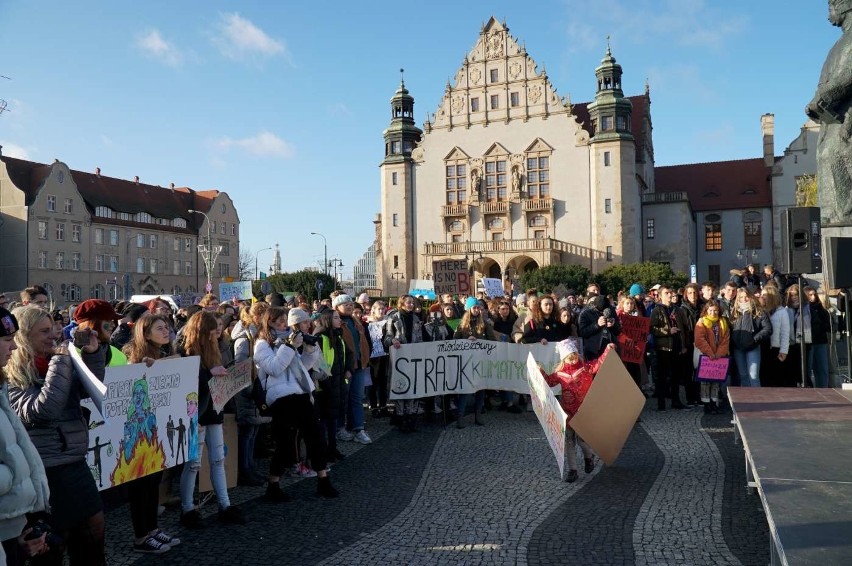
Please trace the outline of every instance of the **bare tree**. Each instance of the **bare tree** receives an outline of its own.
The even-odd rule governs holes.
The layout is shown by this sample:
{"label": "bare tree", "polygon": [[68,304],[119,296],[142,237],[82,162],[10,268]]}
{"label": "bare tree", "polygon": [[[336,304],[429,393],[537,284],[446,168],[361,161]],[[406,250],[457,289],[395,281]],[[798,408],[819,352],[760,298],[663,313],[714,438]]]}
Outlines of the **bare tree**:
{"label": "bare tree", "polygon": [[250,249],[245,248],[241,248],[239,254],[238,270],[239,274],[239,281],[250,281],[255,279],[255,256]]}

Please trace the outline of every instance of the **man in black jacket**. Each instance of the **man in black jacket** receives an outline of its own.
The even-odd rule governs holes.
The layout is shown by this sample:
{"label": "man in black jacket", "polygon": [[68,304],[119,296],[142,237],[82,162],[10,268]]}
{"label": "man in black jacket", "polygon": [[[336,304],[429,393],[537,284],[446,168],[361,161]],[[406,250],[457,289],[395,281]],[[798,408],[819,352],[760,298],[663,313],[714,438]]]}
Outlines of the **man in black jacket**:
{"label": "man in black jacket", "polygon": [[606,297],[598,295],[593,297],[586,308],[580,314],[578,328],[578,333],[583,340],[584,356],[586,360],[591,360],[600,356],[609,343],[617,343],[617,337],[621,332],[621,326],[619,320]]}

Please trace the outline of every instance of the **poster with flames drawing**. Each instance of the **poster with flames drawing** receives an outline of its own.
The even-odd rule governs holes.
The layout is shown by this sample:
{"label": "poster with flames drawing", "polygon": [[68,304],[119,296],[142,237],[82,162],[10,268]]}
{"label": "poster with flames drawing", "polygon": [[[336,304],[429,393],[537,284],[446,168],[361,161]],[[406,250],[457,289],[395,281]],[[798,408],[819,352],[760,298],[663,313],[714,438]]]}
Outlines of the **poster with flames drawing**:
{"label": "poster with flames drawing", "polygon": [[83,401],[84,411],[89,420],[89,447],[87,462],[100,490],[107,489],[190,460],[197,451],[198,425],[198,396],[197,392],[199,361],[198,356],[158,360],[150,367],[138,364],[106,368],[104,383],[106,390],[102,403],[103,415],[89,398]]}

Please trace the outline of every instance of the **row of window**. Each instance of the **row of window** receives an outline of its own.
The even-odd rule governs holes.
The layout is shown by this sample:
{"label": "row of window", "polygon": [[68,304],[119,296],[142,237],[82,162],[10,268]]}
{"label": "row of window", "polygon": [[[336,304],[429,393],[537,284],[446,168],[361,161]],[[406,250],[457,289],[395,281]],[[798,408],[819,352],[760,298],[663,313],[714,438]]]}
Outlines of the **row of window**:
{"label": "row of window", "polygon": [[[106,286],[99,284],[94,285],[90,290],[90,298],[109,300],[120,298],[124,296],[123,289],[121,285],[110,283]],[[82,288],[76,284],[68,284],[61,287],[60,295],[66,300],[74,302],[83,300]],[[54,288],[52,284],[46,282],[41,285],[47,290],[50,296],[55,296]],[[173,286],[169,292],[174,295],[180,295],[184,292],[180,286]],[[196,292],[195,286],[190,286],[186,288],[185,292],[191,294]],[[135,293],[135,289],[131,287],[127,293],[131,295]]]}
{"label": "row of window", "polygon": [[[762,219],[759,212],[747,212],[744,216],[743,226],[744,234],[744,247],[753,250],[762,249]],[[704,235],[705,245],[705,251],[721,251],[723,245],[721,215],[715,214],[710,214],[705,217],[705,231]],[[646,239],[655,239],[655,219],[646,219]]]}
{"label": "row of window", "polygon": [[[47,195],[47,212],[57,212],[57,199],[55,195]],[[64,207],[63,212],[66,214],[73,214],[73,198],[64,198]]]}
{"label": "row of window", "polygon": [[[501,108],[501,95],[497,94],[493,94],[488,96],[487,100],[490,110],[497,110]],[[509,106],[513,108],[520,106],[520,99],[518,91],[509,92]],[[469,103],[471,113],[476,113],[480,111],[480,101],[479,97],[471,97]]]}

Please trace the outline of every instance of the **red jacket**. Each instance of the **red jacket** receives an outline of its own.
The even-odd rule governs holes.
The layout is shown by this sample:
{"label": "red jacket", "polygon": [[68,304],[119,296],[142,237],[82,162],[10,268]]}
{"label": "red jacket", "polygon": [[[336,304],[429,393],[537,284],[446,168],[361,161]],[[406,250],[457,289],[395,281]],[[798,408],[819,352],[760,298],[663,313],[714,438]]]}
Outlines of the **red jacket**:
{"label": "red jacket", "polygon": [[560,403],[563,409],[568,415],[569,421],[576,413],[583,401],[591,385],[594,376],[598,371],[605,357],[603,355],[587,363],[580,361],[574,364],[564,362],[551,374],[546,374],[542,368],[541,372],[548,385],[552,387],[558,384],[562,387]]}

